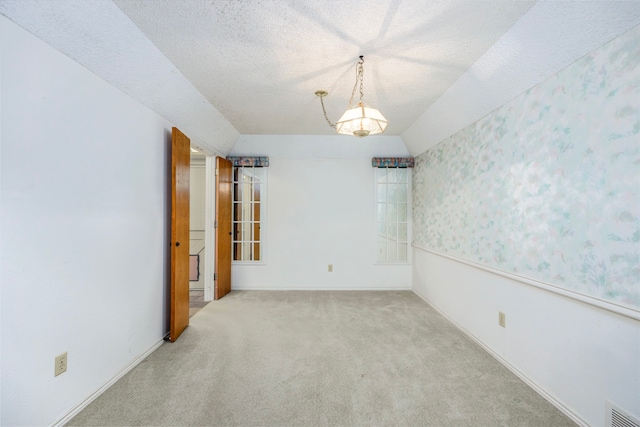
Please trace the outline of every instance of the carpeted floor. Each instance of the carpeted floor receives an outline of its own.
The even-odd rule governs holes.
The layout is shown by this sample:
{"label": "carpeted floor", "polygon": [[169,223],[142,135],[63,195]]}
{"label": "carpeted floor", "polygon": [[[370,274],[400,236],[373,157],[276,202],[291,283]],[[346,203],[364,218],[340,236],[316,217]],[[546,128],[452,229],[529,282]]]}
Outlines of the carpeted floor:
{"label": "carpeted floor", "polygon": [[222,299],[209,304],[190,320],[191,324],[177,342],[164,344],[73,419],[68,425],[273,426],[352,426],[356,425],[431,426],[571,426],[571,421],[411,292],[387,292],[235,291]]}

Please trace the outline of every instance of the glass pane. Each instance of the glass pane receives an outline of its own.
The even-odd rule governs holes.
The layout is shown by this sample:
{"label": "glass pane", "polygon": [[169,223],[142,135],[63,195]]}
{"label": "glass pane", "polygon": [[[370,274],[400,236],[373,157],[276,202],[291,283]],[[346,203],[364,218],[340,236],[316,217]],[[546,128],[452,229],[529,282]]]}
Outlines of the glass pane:
{"label": "glass pane", "polygon": [[387,186],[386,184],[378,184],[377,187],[377,201],[380,202],[386,202]]}
{"label": "glass pane", "polygon": [[233,207],[233,220],[237,221],[241,219],[240,215],[241,215],[240,203],[236,202],[234,202]]}
{"label": "glass pane", "polygon": [[387,205],[384,203],[378,203],[378,207],[377,208],[378,212],[377,217],[378,221],[382,222],[386,222],[387,221],[386,208]]}
{"label": "glass pane", "polygon": [[253,194],[254,192],[253,200],[256,201],[260,201],[261,199],[262,184],[257,183],[255,184],[254,185],[254,189]]}
{"label": "glass pane", "polygon": [[399,202],[406,203],[407,201],[407,185],[405,184],[399,184],[397,187],[397,201]]}
{"label": "glass pane", "polygon": [[395,184],[388,184],[387,202],[394,203],[397,201],[397,187],[399,187]]}
{"label": "glass pane", "polygon": [[386,223],[379,223],[381,222],[377,223],[377,236],[382,236],[386,237],[386,233],[387,229]]}
{"label": "glass pane", "polygon": [[254,225],[254,240],[257,242],[261,241],[260,240],[260,235],[261,227],[260,222],[255,222]]}
{"label": "glass pane", "polygon": [[394,168],[389,168],[388,170],[387,168],[388,174],[388,182],[391,183],[396,183],[397,181],[396,169]]}
{"label": "glass pane", "polygon": [[396,172],[397,182],[402,183],[406,183],[407,181],[407,169],[405,168],[398,168],[400,169],[396,169]]}
{"label": "glass pane", "polygon": [[254,243],[253,246],[254,246],[253,259],[254,261],[258,261],[261,259],[260,248],[260,243]]}
{"label": "glass pane", "polygon": [[389,241],[387,245],[387,261],[392,262],[396,262],[397,260],[397,243],[392,241]]}
{"label": "glass pane", "polygon": [[232,227],[233,234],[232,236],[232,240],[234,241],[238,241],[240,238],[241,223],[237,222],[233,222]]}
{"label": "glass pane", "polygon": [[254,240],[254,223],[249,221],[245,224],[246,232],[246,239],[243,240],[252,241]]}
{"label": "glass pane", "polygon": [[377,177],[377,182],[380,183],[386,183],[387,175],[387,169],[379,168],[376,169]]}
{"label": "glass pane", "polygon": [[407,252],[408,245],[405,243],[399,243],[398,246],[398,257],[397,261],[400,262],[405,262],[407,261],[408,251]]}
{"label": "glass pane", "polygon": [[236,242],[234,242],[233,245],[233,259],[237,261],[240,260],[241,260],[241,247],[240,243]]}
{"label": "glass pane", "polygon": [[398,226],[398,241],[406,242],[408,241],[407,236],[407,232],[408,232],[406,223],[399,223]]}
{"label": "glass pane", "polygon": [[402,222],[406,222],[407,220],[407,204],[405,203],[400,203],[397,205],[398,209],[398,221]]}
{"label": "glass pane", "polygon": [[388,225],[388,238],[392,240],[397,240],[397,227],[396,223],[392,223]]}
{"label": "glass pane", "polygon": [[397,220],[397,208],[395,204],[387,204],[387,221],[395,223]]}
{"label": "glass pane", "polygon": [[252,204],[252,220],[256,222],[260,222],[260,203],[258,202],[256,202]]}

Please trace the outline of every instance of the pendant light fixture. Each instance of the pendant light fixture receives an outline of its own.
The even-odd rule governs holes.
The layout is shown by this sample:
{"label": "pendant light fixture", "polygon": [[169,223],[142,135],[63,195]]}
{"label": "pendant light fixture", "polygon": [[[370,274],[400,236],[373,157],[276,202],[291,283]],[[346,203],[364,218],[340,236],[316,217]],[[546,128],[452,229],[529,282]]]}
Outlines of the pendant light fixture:
{"label": "pendant light fixture", "polygon": [[[349,102],[349,107],[335,125],[328,118],[322,97],[329,95],[327,91],[321,90],[316,91],[314,94],[320,97],[321,103],[326,121],[332,127],[334,127],[339,134],[352,135],[359,137],[363,137],[384,132],[387,126],[388,122],[384,116],[376,109],[368,106],[363,100],[363,66],[364,60],[362,55],[356,65],[356,79]],[[353,100],[359,85],[360,98],[358,102],[354,104]]]}

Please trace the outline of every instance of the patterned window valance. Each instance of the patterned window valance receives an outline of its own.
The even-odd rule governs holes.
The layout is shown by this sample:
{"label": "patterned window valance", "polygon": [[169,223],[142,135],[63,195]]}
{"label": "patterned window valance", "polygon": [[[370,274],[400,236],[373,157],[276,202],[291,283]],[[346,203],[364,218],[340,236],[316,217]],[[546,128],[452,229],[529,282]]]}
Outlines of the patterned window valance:
{"label": "patterned window valance", "polygon": [[258,156],[254,157],[246,156],[227,156],[226,159],[232,162],[234,167],[269,167],[269,158],[265,156]]}
{"label": "patterned window valance", "polygon": [[389,157],[373,157],[372,160],[372,166],[379,168],[414,168],[414,158],[412,157],[401,158]]}

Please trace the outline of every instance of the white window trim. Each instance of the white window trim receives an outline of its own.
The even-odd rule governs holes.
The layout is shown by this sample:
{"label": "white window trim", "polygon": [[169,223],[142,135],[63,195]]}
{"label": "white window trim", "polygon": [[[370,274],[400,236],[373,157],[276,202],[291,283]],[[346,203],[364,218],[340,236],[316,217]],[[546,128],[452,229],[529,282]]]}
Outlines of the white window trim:
{"label": "white window trim", "polygon": [[372,168],[373,171],[372,176],[374,196],[373,199],[373,213],[374,217],[373,232],[374,239],[373,265],[378,266],[406,266],[412,264],[412,199],[412,168],[401,168],[407,170],[407,253],[407,261],[383,262],[378,261],[377,252],[377,233],[378,215],[377,210],[378,200],[377,169],[402,169],[400,168]]}
{"label": "white window trim", "polygon": [[[260,203],[260,233],[261,237],[260,241],[261,253],[261,259],[258,261],[241,260],[233,260],[233,245],[232,248],[232,254],[231,259],[232,265],[247,266],[263,266],[267,264],[267,220],[268,222],[267,213],[268,211],[267,206],[269,197],[268,196],[268,168],[266,167],[256,169],[264,169],[264,179],[262,183],[264,189],[263,192],[263,199]],[[232,205],[235,204],[235,195],[232,190]],[[233,205],[232,206],[232,216],[233,214]],[[232,246],[234,241],[232,237]],[[233,180],[232,184],[236,182]],[[233,169],[236,169],[235,165]]]}

